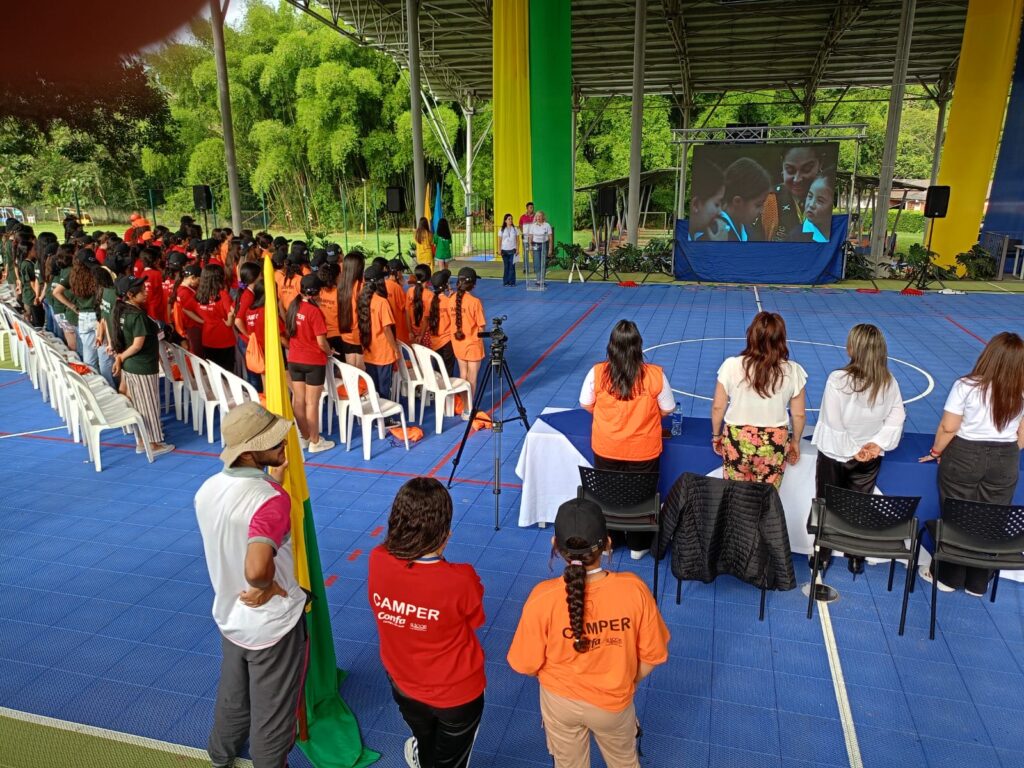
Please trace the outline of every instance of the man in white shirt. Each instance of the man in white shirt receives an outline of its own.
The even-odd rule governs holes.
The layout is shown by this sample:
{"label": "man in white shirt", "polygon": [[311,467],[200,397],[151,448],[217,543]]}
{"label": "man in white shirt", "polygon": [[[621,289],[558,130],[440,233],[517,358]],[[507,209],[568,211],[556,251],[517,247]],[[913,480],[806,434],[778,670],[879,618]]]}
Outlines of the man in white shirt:
{"label": "man in white shirt", "polygon": [[290,532],[291,499],[280,485],[286,463],[285,443],[292,424],[250,401],[229,411],[221,425],[225,446],[220,456],[225,469],[205,482],[195,496],[195,508],[214,594],[213,616],[222,635],[223,662],[208,750],[214,768],[233,766],[247,739],[254,768],[281,768],[295,741],[297,702],[300,690],[307,639],[304,611],[307,597],[295,578]]}

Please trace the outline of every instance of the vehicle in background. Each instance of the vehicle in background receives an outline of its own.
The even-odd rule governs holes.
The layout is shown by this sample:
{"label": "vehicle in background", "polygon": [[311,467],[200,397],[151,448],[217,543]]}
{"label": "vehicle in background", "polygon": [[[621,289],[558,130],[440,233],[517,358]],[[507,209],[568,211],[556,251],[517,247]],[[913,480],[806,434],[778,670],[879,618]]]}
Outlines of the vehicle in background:
{"label": "vehicle in background", "polygon": [[0,222],[5,221],[10,218],[14,218],[21,223],[26,223],[26,217],[22,209],[11,205],[0,205]]}
{"label": "vehicle in background", "polygon": [[84,227],[90,227],[94,225],[94,221],[90,214],[84,211],[82,211],[80,215],[75,209],[68,207],[59,209],[59,218],[63,219],[70,214],[79,220],[79,223]]}

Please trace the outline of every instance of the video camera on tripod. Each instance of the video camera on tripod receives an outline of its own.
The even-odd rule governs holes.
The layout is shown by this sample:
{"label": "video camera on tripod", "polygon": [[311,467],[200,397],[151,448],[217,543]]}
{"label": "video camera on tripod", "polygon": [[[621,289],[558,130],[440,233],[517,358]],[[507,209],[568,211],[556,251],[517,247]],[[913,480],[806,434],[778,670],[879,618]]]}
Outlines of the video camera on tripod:
{"label": "video camera on tripod", "polygon": [[507,315],[492,317],[492,326],[490,330],[477,332],[480,339],[487,338],[491,339],[491,355],[494,356],[503,354],[507,345],[508,337],[502,327],[502,323],[507,319]]}

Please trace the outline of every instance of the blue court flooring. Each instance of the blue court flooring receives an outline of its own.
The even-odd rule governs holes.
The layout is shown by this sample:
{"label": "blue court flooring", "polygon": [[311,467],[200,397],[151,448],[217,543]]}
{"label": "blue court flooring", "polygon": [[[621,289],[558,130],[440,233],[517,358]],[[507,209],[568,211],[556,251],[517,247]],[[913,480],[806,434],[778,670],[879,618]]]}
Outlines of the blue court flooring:
{"label": "blue court flooring", "polygon": [[[164,426],[178,451],[149,465],[118,432],[105,434],[104,471],[98,474],[22,374],[0,370],[0,544],[0,706],[200,748],[208,735],[219,668],[219,636],[209,613],[212,597],[191,502],[195,489],[220,468],[215,445],[168,416]],[[742,348],[745,329],[759,306],[782,313],[788,324],[792,356],[809,371],[808,406],[817,407],[828,371],[843,364],[845,335],[855,322],[874,322],[885,331],[904,398],[909,400],[907,432],[934,431],[950,384],[970,369],[986,338],[1003,329],[1024,332],[1020,298],[1008,295],[868,295],[828,288],[817,290],[686,286],[553,285],[542,295],[485,279],[477,289],[488,316],[508,314],[509,362],[532,419],[546,407],[573,407],[587,367],[602,359],[610,327],[623,316],[639,323],[651,361],[664,365],[688,415],[707,415],[719,363]],[[847,766],[849,762],[820,621],[806,619],[801,591],[769,594],[766,621],[757,621],[757,591],[726,576],[713,585],[686,584],[678,607],[666,564],[661,607],[672,633],[670,660],[644,681],[637,694],[645,766]],[[829,578],[843,594],[830,613],[864,766],[1024,766],[1024,590],[1004,581],[995,605],[960,594],[940,595],[938,638],[927,640],[928,589],[912,594],[906,635],[898,638],[899,592],[885,591],[886,567],[872,567],[854,582],[839,562]],[[383,753],[380,766],[403,766],[402,745],[408,733],[389,694],[365,592],[367,553],[381,540],[393,494],[408,477],[429,473],[446,480],[463,422],[451,419],[442,435],[428,434],[409,452],[377,440],[371,461],[363,461],[358,440],[315,457],[307,468],[340,666],[349,673],[341,692],[359,720],[366,744]],[[525,431],[514,423],[504,433],[501,531],[493,530],[492,436],[472,435],[454,484],[455,526],[447,557],[475,565],[485,585],[486,626],[480,632],[488,660],[487,705],[471,765],[528,768],[548,766],[535,681],[513,673],[503,661],[524,600],[537,581],[561,574],[549,570],[550,531],[518,528],[519,480],[513,473]],[[650,583],[651,559],[636,563],[616,552],[615,567],[636,570]],[[797,557],[797,579],[807,581],[806,561]],[[292,766],[309,765],[296,749]]]}

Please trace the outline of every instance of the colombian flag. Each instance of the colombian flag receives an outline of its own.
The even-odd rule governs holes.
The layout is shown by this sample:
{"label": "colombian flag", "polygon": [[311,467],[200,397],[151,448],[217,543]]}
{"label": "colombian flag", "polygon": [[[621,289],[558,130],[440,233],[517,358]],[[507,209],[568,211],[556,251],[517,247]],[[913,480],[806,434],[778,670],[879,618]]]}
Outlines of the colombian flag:
{"label": "colombian flag", "polygon": [[[291,531],[297,580],[313,597],[306,614],[309,639],[307,668],[299,713],[299,746],[316,768],[361,768],[377,761],[381,755],[363,747],[357,723],[352,713],[340,697],[338,690],[345,675],[337,666],[331,625],[301,448],[294,428],[287,443],[288,465],[283,484],[291,499]],[[266,408],[289,421],[294,418],[287,387],[278,322],[277,298],[274,288],[273,267],[269,256],[264,256],[266,350],[265,355]]]}

